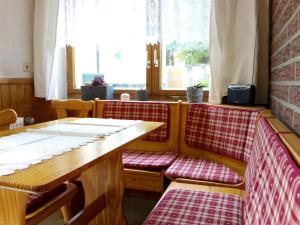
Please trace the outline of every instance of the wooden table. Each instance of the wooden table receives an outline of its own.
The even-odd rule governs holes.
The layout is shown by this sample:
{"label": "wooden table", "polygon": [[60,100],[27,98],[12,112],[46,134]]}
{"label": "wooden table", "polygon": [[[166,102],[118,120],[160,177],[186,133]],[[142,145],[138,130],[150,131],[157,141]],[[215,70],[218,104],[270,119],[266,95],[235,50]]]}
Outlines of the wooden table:
{"label": "wooden table", "polygon": [[[122,211],[122,204],[124,188],[124,180],[121,153],[122,148],[163,125],[163,123],[155,122],[142,122],[119,132],[59,156],[56,156],[40,164],[34,165],[25,170],[21,170],[9,176],[0,176],[0,225],[25,225],[25,213],[27,198],[29,192],[41,192],[48,191],[58,186],[64,182],[79,177],[82,181],[85,192],[85,208],[90,205],[101,196],[105,198],[106,206],[103,210],[90,224],[120,225],[126,223]],[[28,128],[39,128],[68,121],[74,120],[74,118],[68,118],[66,119],[58,120],[35,125],[29,127],[0,132],[0,136],[3,136],[24,131]]]}

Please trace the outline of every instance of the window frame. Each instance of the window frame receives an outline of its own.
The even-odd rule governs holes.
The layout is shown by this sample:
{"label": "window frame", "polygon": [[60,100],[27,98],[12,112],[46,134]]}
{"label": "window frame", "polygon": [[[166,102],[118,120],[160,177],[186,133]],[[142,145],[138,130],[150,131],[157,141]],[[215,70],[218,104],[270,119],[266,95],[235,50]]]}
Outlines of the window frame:
{"label": "window frame", "polygon": [[[155,44],[147,44],[146,46],[148,57],[147,61],[149,65],[145,67],[146,71],[146,87],[148,91],[150,101],[151,100],[160,99],[164,100],[165,99],[169,99],[169,97],[174,96],[181,98],[186,97],[186,91],[177,89],[166,90],[162,89],[160,85],[162,77],[161,68],[162,63],[161,58],[161,53],[160,42]],[[75,79],[76,74],[75,73],[75,62],[76,64],[75,55],[75,47],[68,45],[66,46],[67,78],[67,94],[69,98],[76,97],[80,96],[80,89],[76,88]],[[121,94],[125,92],[130,94],[131,96],[135,96],[136,89],[127,89],[114,89],[114,98],[118,98]],[[208,99],[209,92],[208,90],[204,90],[203,100],[205,103]],[[158,63],[158,66],[154,65],[154,52],[156,51]]]}

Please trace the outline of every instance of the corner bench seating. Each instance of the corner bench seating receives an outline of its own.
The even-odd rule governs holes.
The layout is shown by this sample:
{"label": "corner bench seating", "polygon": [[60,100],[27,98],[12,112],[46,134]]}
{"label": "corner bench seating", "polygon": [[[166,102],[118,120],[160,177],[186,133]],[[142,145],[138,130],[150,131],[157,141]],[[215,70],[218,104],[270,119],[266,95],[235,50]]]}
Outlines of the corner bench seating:
{"label": "corner bench seating", "polygon": [[[235,170],[229,167],[234,165],[234,161],[238,161],[243,168],[243,162],[247,162],[248,157],[252,144],[255,131],[256,123],[259,117],[261,109],[245,109],[234,107],[199,104],[191,104],[189,105],[182,105],[182,115],[187,115],[182,117],[181,141],[180,152],[182,156],[178,157],[172,165],[166,170],[165,175],[173,179],[180,179],[195,180],[217,184],[230,185],[238,185],[242,186],[243,180],[243,173],[238,174]],[[224,163],[222,156],[228,157],[230,163]]]}
{"label": "corner bench seating", "polygon": [[129,119],[165,122],[166,126],[160,130],[154,132],[142,140],[131,145],[123,152],[123,161],[125,176],[125,186],[128,188],[149,191],[163,192],[164,188],[163,185],[164,175],[173,180],[192,183],[203,183],[212,185],[235,186],[243,188],[245,167],[253,139],[257,120],[262,109],[246,109],[241,107],[225,106],[219,106],[202,104],[170,103],[128,101],[130,102],[99,100],[95,99],[95,117],[122,119]]}
{"label": "corner bench seating", "polygon": [[162,128],[155,131],[138,142],[132,144],[126,149],[124,151],[122,156],[125,176],[125,187],[128,188],[148,191],[163,192],[164,188],[164,170],[168,168],[178,155],[176,151],[177,147],[178,131],[178,104],[174,102],[173,103],[149,102],[127,101],[129,102],[119,101],[105,101],[95,99],[95,117],[119,119],[139,120],[150,121],[164,122],[166,125]]}
{"label": "corner bench seating", "polygon": [[[287,225],[296,224],[300,224],[300,171],[299,148],[300,140],[294,134],[282,134],[273,130],[265,118],[260,118],[252,147],[249,155],[245,178],[245,191],[231,188],[219,187],[211,187],[200,185],[187,184],[172,182],[171,184],[161,199],[152,211],[144,223],[145,225],[152,224],[170,224],[174,225],[179,224],[250,224],[264,224],[269,225],[282,224]],[[290,152],[299,157],[294,159],[291,155]],[[287,143],[287,148],[283,143]]]}

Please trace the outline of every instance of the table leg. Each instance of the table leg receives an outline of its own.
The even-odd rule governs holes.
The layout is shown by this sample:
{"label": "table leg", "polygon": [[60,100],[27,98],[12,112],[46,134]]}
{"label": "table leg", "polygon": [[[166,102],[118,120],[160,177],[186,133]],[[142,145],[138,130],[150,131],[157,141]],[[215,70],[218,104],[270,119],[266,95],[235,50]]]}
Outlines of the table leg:
{"label": "table leg", "polygon": [[25,218],[28,193],[15,190],[7,189],[0,188],[0,225],[25,225],[26,223]]}
{"label": "table leg", "polygon": [[85,193],[85,206],[88,206],[100,196],[103,194],[105,195],[106,207],[94,220],[89,223],[89,225],[98,225],[102,224],[109,225],[119,225],[126,224],[125,219],[123,215],[122,203],[124,190],[124,179],[121,152],[117,152],[106,159],[98,163],[93,167],[82,173],[81,178],[83,185]]}

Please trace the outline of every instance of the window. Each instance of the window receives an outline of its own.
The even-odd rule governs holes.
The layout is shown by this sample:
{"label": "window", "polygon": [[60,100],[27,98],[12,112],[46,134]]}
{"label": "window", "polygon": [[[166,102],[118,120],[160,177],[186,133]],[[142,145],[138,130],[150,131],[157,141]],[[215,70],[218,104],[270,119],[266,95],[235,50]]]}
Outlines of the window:
{"label": "window", "polygon": [[208,85],[210,72],[209,65],[208,46],[210,6],[210,0],[90,0],[78,0],[65,8],[68,22],[69,43],[74,50],[71,59],[69,53],[69,60],[73,65],[71,71],[72,80],[71,87],[77,89],[82,85],[91,81],[95,75],[100,74],[104,75],[105,81],[118,89],[126,89],[147,88],[153,95],[161,95],[167,93],[180,94],[188,86],[201,82]]}
{"label": "window", "polygon": [[198,0],[189,0],[187,1],[163,1],[162,8],[161,27],[162,25],[162,68],[161,72],[162,78],[161,85],[161,89],[183,89],[196,83],[202,82],[208,85],[208,80],[210,72],[208,62],[209,17],[210,13],[210,1],[206,0],[196,1]]}

